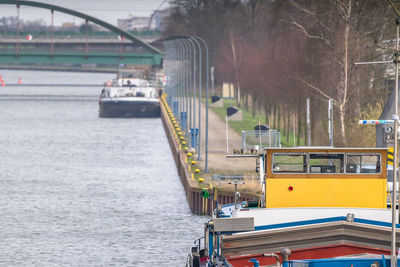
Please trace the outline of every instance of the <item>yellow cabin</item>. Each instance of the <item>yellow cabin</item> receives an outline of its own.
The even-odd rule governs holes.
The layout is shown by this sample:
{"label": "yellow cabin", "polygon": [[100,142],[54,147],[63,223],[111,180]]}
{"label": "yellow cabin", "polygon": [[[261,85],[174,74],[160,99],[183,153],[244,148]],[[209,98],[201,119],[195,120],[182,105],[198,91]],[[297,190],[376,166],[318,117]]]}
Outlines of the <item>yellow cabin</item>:
{"label": "yellow cabin", "polygon": [[265,196],[267,208],[290,207],[349,207],[372,208],[387,208],[387,149],[381,148],[311,148],[270,148],[265,150]]}

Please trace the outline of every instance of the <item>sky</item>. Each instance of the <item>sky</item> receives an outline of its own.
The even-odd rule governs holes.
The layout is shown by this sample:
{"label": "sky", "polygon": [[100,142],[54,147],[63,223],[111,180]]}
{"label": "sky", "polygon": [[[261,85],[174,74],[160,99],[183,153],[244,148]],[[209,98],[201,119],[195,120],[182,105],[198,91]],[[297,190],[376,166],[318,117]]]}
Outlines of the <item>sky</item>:
{"label": "sky", "polygon": [[[114,25],[117,25],[117,18],[127,18],[131,14],[137,16],[150,16],[165,0],[39,0],[41,1],[33,0],[32,1],[47,3],[79,11],[106,21]],[[49,26],[51,22],[50,10],[32,7],[22,6],[20,8],[20,18],[25,21],[43,19]],[[54,25],[60,25],[64,22],[75,22],[77,25],[83,23],[82,19],[61,13],[55,11],[54,16]],[[2,5],[1,8],[0,17],[16,16],[16,7],[12,5]],[[169,0],[166,0],[161,9],[167,8]]]}

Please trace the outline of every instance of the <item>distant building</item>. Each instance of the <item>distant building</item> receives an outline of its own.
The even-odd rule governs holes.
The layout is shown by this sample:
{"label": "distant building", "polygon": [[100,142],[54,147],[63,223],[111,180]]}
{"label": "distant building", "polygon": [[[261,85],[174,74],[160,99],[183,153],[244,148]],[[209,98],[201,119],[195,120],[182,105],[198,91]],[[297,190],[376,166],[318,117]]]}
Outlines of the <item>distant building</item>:
{"label": "distant building", "polygon": [[165,29],[165,25],[166,19],[170,13],[168,9],[164,10],[158,10],[154,12],[150,17],[140,17],[129,15],[127,19],[118,19],[117,22],[118,27],[126,31],[137,31],[154,30],[161,31]]}
{"label": "distant building", "polygon": [[78,27],[74,22],[63,22],[61,25],[61,30],[66,31],[77,31],[79,29],[79,25]]}
{"label": "distant building", "polygon": [[152,23],[154,26],[153,30],[154,29],[159,31],[163,31],[166,27],[166,20],[170,13],[170,10],[168,9],[164,9],[166,10],[159,10],[154,12],[151,16],[152,19]]}
{"label": "distant building", "polygon": [[130,16],[126,19],[118,19],[117,23],[118,27],[126,31],[139,31],[148,30],[150,21],[150,17],[137,17],[132,15],[128,15]]}

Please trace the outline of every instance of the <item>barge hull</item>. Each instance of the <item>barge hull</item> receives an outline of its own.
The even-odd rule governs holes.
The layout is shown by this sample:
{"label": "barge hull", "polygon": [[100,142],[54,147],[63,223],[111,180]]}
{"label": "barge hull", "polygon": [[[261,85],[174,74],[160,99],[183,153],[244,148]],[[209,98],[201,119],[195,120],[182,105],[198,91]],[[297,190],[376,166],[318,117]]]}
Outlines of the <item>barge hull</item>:
{"label": "barge hull", "polygon": [[131,103],[133,102],[113,101],[108,101],[106,102],[100,102],[100,107],[99,116],[103,118],[156,118],[160,117],[160,104],[155,102],[139,102]]}

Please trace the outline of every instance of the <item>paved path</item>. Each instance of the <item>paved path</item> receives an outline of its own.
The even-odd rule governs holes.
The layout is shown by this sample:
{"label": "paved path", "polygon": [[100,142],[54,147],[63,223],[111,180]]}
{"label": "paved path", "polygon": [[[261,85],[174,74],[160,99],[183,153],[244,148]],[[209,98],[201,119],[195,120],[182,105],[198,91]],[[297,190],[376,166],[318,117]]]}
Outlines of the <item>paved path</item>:
{"label": "paved path", "polygon": [[[225,120],[222,119],[210,109],[209,112],[209,120],[208,161],[208,167],[211,173],[224,174],[230,173],[241,174],[250,172],[254,173],[255,167],[255,159],[246,159],[242,158],[236,159],[226,159],[227,151],[226,124]],[[200,164],[204,170],[205,156],[205,128],[206,108],[204,103],[202,103],[201,112],[201,160]],[[228,129],[228,150],[231,155],[233,148],[241,148],[241,136],[230,127]]]}

